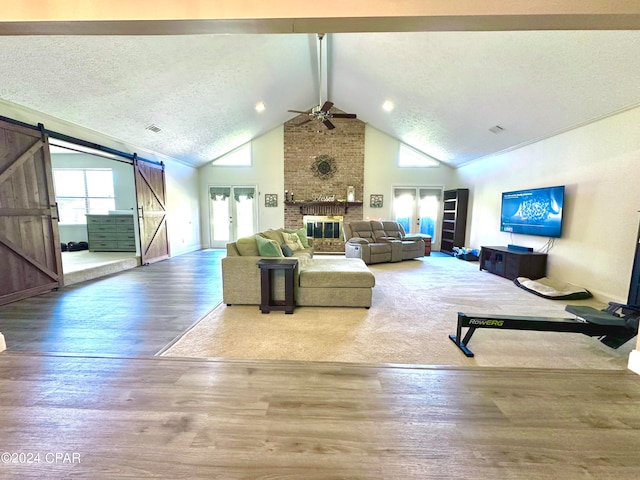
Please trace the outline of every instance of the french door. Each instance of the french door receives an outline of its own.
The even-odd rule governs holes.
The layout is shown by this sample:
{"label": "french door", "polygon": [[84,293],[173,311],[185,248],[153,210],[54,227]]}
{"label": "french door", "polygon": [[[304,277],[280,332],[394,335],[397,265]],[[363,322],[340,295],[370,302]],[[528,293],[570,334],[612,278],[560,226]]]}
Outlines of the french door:
{"label": "french door", "polygon": [[421,187],[403,187],[393,187],[393,214],[396,221],[401,224],[407,233],[420,233],[430,235],[432,240],[432,248],[439,251],[440,245],[439,230],[442,193],[442,187],[425,186]]}
{"label": "french door", "polygon": [[209,186],[210,208],[210,238],[211,247],[218,248],[224,248],[228,242],[232,242],[242,237],[253,235],[257,230],[257,207],[256,196],[257,188],[253,186]]}

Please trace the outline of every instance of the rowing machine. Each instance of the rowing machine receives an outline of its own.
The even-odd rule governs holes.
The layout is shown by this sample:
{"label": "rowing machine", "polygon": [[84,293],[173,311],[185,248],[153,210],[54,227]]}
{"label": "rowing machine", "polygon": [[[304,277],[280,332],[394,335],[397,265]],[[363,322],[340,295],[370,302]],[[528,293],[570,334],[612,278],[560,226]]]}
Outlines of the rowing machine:
{"label": "rowing machine", "polygon": [[[468,344],[476,329],[481,328],[546,331],[581,333],[590,336],[599,337],[600,341],[611,348],[618,348],[629,340],[637,335],[640,309],[626,305],[611,302],[605,310],[597,310],[591,307],[566,305],[565,310],[573,314],[575,318],[563,318],[528,316],[517,316],[482,314],[466,314],[458,311],[457,329],[456,334],[448,336],[467,357],[473,357],[474,353],[468,348]],[[469,328],[462,340],[462,328]]]}

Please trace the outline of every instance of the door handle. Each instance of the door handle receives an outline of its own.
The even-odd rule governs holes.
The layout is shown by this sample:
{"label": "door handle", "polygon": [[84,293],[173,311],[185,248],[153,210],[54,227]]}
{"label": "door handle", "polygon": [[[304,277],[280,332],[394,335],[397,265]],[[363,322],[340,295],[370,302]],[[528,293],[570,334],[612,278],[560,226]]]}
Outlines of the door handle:
{"label": "door handle", "polygon": [[138,207],[138,215],[139,219],[143,219],[144,217],[144,210],[142,206],[140,207]]}
{"label": "door handle", "polygon": [[55,215],[51,217],[55,220],[59,220],[59,214],[58,203],[57,202],[53,205],[50,205],[51,208],[55,208]]}

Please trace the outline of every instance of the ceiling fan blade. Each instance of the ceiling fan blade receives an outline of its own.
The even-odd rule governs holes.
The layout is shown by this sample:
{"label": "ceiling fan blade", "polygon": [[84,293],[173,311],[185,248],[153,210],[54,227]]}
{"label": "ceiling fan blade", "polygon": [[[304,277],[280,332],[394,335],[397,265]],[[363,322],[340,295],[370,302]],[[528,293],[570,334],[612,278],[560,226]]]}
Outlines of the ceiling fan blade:
{"label": "ceiling fan blade", "polygon": [[295,124],[296,126],[300,126],[310,122],[314,119],[313,118],[309,118],[299,123]]}
{"label": "ceiling fan blade", "polygon": [[334,118],[338,118],[355,119],[357,118],[356,114],[350,114],[344,113],[346,114],[332,114],[331,117]]}
{"label": "ceiling fan blade", "polygon": [[290,110],[287,111],[290,112],[302,114],[307,114],[310,112],[306,111]]}
{"label": "ceiling fan blade", "polygon": [[327,128],[327,129],[331,130],[335,128],[335,126],[327,119],[322,122]]}
{"label": "ceiling fan blade", "polygon": [[320,110],[325,113],[329,111],[332,106],[334,105],[332,102],[328,101],[326,101],[322,106]]}

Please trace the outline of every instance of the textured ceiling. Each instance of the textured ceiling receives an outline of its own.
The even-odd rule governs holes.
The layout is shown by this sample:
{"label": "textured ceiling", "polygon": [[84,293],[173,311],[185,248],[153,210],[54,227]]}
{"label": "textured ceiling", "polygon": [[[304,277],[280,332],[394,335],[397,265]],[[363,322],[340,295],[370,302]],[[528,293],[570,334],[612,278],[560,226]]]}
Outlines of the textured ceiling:
{"label": "textured ceiling", "polygon": [[[640,104],[640,31],[422,32],[410,33],[342,33],[327,35],[328,97],[342,111],[357,113],[360,120],[452,166],[541,139]],[[0,36],[0,98],[82,126],[198,167],[296,116],[287,109],[305,110],[318,104],[317,36],[308,34],[243,34],[233,35],[126,36]],[[396,109],[387,113],[380,108],[385,100],[393,101]],[[259,114],[253,107],[262,100],[267,109]],[[158,134],[145,129],[150,123],[163,129]],[[497,135],[488,130],[497,124],[505,129]]]}

